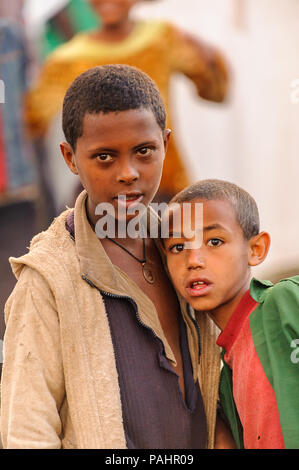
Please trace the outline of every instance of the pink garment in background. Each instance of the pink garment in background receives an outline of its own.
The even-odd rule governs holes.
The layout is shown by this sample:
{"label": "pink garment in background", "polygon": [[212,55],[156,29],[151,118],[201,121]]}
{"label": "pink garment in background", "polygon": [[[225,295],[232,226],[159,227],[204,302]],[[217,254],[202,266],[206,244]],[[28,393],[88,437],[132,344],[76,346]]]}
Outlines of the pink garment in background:
{"label": "pink garment in background", "polygon": [[24,0],[1,0],[0,5],[0,17],[14,18],[14,19],[22,22],[22,10],[24,2]]}

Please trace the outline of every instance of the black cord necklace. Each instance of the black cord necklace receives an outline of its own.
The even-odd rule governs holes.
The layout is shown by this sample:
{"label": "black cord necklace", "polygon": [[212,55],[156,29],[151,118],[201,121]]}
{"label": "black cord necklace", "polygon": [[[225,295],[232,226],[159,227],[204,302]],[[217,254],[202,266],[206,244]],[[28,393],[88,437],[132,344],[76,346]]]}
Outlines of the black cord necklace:
{"label": "black cord necklace", "polygon": [[149,266],[147,264],[146,253],[146,249],[145,240],[146,239],[142,238],[143,246],[143,257],[144,258],[140,259],[137,257],[126,248],[115,240],[108,237],[105,237],[109,240],[121,248],[128,254],[131,256],[142,265],[142,272],[145,279],[148,283],[153,284],[155,280],[154,277],[153,273]]}

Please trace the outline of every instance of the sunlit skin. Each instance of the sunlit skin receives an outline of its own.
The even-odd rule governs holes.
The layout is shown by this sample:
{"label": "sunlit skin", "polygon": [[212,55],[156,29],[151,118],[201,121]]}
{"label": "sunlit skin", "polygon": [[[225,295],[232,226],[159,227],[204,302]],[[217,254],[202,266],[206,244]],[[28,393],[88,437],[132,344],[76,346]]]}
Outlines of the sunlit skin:
{"label": "sunlit skin", "polygon": [[132,9],[139,0],[88,0],[100,18],[101,26],[98,31],[91,33],[93,38],[109,41],[118,41],[126,38],[130,33],[134,27],[134,20],[131,19],[130,14]]}
{"label": "sunlit skin", "polygon": [[195,223],[194,216],[194,203],[203,203],[203,242],[199,248],[183,249],[190,240],[183,236],[176,238],[171,237],[164,240],[164,244],[168,268],[175,287],[180,293],[195,310],[207,312],[222,331],[244,294],[248,290],[251,278],[251,267],[260,264],[266,257],[270,243],[270,238],[267,232],[262,232],[248,240],[244,236],[243,232],[237,220],[233,206],[227,200],[199,200],[192,201],[193,207],[191,214],[193,228]]}

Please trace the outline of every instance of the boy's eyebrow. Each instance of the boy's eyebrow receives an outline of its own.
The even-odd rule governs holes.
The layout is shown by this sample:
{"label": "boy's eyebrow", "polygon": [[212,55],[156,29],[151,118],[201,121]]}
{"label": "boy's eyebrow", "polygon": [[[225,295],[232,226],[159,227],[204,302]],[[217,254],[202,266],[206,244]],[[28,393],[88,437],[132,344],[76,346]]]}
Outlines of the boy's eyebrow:
{"label": "boy's eyebrow", "polygon": [[[105,152],[118,153],[118,150],[114,148],[115,149],[111,148],[103,146],[103,147],[100,146],[98,147],[88,149],[89,154],[90,153],[101,152]],[[133,150],[135,150],[142,147],[147,147],[145,146],[156,144],[157,146],[157,141],[155,140],[150,140],[152,141],[148,141],[142,142],[138,144],[133,147]]]}
{"label": "boy's eyebrow", "polygon": [[203,228],[204,231],[210,231],[215,229],[228,230],[225,227],[218,223],[216,223],[211,225],[210,225]]}
{"label": "boy's eyebrow", "polygon": [[[227,231],[227,230],[225,227],[218,223],[217,223],[210,225],[203,228],[204,233],[205,232],[210,231],[217,229],[219,229]],[[166,238],[184,238],[184,234],[181,232],[173,232],[172,228],[171,230],[170,228],[168,232],[169,236],[169,237]]]}
{"label": "boy's eyebrow", "polygon": [[171,230],[168,231],[168,236],[163,238],[166,238],[164,239],[171,238],[183,238],[183,234],[180,232],[174,232]]}
{"label": "boy's eyebrow", "polygon": [[156,140],[152,140],[150,141],[142,142],[133,147],[134,150],[140,148],[145,147],[149,145],[157,144],[157,141]]}
{"label": "boy's eyebrow", "polygon": [[92,148],[88,149],[88,152],[91,153],[100,152],[104,152],[117,153],[117,150],[115,149],[110,148],[106,147],[95,147],[97,148]]}

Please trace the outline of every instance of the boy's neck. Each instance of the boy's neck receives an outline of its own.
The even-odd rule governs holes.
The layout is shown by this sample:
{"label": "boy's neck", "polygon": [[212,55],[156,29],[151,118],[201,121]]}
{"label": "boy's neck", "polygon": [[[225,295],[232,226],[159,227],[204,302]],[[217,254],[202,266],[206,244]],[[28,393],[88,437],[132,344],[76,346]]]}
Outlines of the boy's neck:
{"label": "boy's neck", "polygon": [[244,295],[249,289],[251,280],[251,276],[249,275],[245,282],[235,296],[227,302],[223,304],[214,310],[209,311],[208,313],[210,317],[222,332],[224,330],[228,323],[231,317],[239,304]]}
{"label": "boy's neck", "polygon": [[122,22],[112,25],[102,25],[101,29],[91,34],[94,39],[110,42],[118,42],[126,39],[131,33],[135,26],[135,22],[128,18],[125,18]]}
{"label": "boy's neck", "polygon": [[[143,228],[141,224],[142,222],[134,224],[134,228],[140,235],[136,237],[124,236],[123,233],[125,229],[127,234],[128,231],[127,228],[130,221],[126,222],[120,222],[116,219],[112,218],[112,223],[114,227],[113,233],[109,236],[102,238],[109,238],[114,240],[122,245],[127,246],[133,246],[140,242],[142,238],[146,237],[146,228]],[[97,222],[102,218],[94,215],[93,211],[89,206],[90,198],[86,198],[85,207],[87,219],[93,231],[97,232],[96,227]]]}

